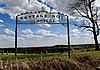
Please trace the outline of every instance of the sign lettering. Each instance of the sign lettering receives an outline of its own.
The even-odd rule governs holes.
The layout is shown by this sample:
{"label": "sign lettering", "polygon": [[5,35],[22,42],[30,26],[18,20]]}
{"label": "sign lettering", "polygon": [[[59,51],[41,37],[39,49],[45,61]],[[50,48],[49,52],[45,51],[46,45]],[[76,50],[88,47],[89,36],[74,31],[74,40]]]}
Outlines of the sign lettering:
{"label": "sign lettering", "polygon": [[27,21],[31,23],[42,23],[40,24],[45,23],[58,23],[60,19],[60,21],[61,21],[65,20],[65,16],[63,14],[59,14],[54,12],[40,11],[38,12],[33,12],[29,13],[31,12],[23,13],[22,15],[18,16],[18,18],[19,22],[17,23],[22,23]]}

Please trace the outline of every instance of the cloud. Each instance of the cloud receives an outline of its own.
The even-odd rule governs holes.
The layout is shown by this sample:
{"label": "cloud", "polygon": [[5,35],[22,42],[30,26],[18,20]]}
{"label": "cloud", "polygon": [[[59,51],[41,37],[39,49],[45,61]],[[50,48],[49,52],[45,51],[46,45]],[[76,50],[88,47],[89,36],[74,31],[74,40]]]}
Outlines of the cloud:
{"label": "cloud", "polygon": [[29,38],[33,38],[36,37],[32,34],[28,34],[26,35],[19,35],[22,37]]}
{"label": "cloud", "polygon": [[0,27],[3,27],[4,25],[5,24],[1,24],[0,22]]}
{"label": "cloud", "polygon": [[1,20],[0,21],[2,23],[5,21]]}
{"label": "cloud", "polygon": [[21,33],[28,34],[33,34],[32,30],[30,29],[26,29],[21,31],[23,32]]}
{"label": "cloud", "polygon": [[[78,14],[75,8],[73,8],[73,4],[74,5],[78,8],[81,7],[81,9],[79,9],[82,13],[84,9],[85,11],[85,7],[83,2],[86,0],[50,0],[46,3],[56,9],[58,11],[66,14],[66,13],[71,16],[80,16],[79,12]],[[95,5],[100,7],[100,0],[94,0],[96,1],[95,4]],[[99,10],[100,10],[100,9],[99,8]]]}
{"label": "cloud", "polygon": [[81,36],[79,37],[85,37],[83,38],[92,37],[92,34],[84,33],[79,35]]}
{"label": "cloud", "polygon": [[81,32],[77,29],[74,29],[70,31],[73,33],[77,33],[76,34]]}
{"label": "cloud", "polygon": [[3,29],[6,34],[15,34],[15,32],[7,28],[5,29]]}
{"label": "cloud", "polygon": [[38,30],[36,33],[37,35],[47,37],[54,37],[58,36],[50,31],[41,29],[42,30]]}
{"label": "cloud", "polygon": [[[4,35],[0,35],[0,47],[5,48],[16,47],[14,46],[15,42],[15,37],[9,36],[2,34]],[[26,40],[22,37],[18,37],[18,42],[21,41],[19,42],[23,42],[23,40]]]}
{"label": "cloud", "polygon": [[71,37],[84,38],[90,37],[91,39],[93,37],[91,33],[87,31],[83,33],[81,32],[77,29],[75,29],[71,30],[72,34],[71,32]]}
{"label": "cloud", "polygon": [[63,35],[61,34],[56,37],[62,38],[66,38],[67,36],[68,35]]}
{"label": "cloud", "polygon": [[75,29],[71,30],[71,44],[89,44],[94,43],[93,40],[93,34],[89,32],[86,31],[82,32],[81,33],[78,29]]}
{"label": "cloud", "polygon": [[28,38],[32,38],[30,39],[35,38],[44,38],[44,36],[35,35],[31,34],[27,34],[29,35],[20,35],[21,37]]}
{"label": "cloud", "polygon": [[30,29],[25,29],[27,30],[23,30],[21,31],[25,34],[20,35],[21,37],[30,38],[42,38],[49,37],[47,38],[52,37],[56,37],[58,36],[50,31],[42,29],[41,30],[37,30],[37,31],[33,33]]}
{"label": "cloud", "polygon": [[14,40],[14,37],[9,36],[5,35],[0,35],[0,40]]}
{"label": "cloud", "polygon": [[100,0],[95,0],[95,5],[98,7],[100,7]]}
{"label": "cloud", "polygon": [[5,13],[9,14],[12,19],[16,17],[15,16],[19,13],[23,13],[27,11],[40,11],[41,9],[41,7],[45,7],[45,9],[49,11],[51,9],[46,6],[47,5],[42,4],[36,0],[30,0],[32,1],[28,3],[28,0],[15,0],[17,1],[13,0],[2,0],[0,1],[6,4],[6,7],[4,8],[0,8],[0,13]]}
{"label": "cloud", "polygon": [[[68,12],[67,13],[69,12],[67,10],[69,9],[70,5],[68,5],[74,1],[70,0],[58,0],[60,1],[56,0],[49,0],[47,4],[48,4],[54,8],[58,11],[64,13]],[[76,0],[75,1],[76,3]]]}
{"label": "cloud", "polygon": [[43,37],[38,35],[34,33],[33,33],[31,29],[27,29],[20,31],[24,34],[20,35],[21,37],[30,38],[38,38]]}
{"label": "cloud", "polygon": [[21,40],[25,40],[25,38],[18,36],[18,40],[20,41]]}
{"label": "cloud", "polygon": [[46,27],[50,28],[52,26],[49,24],[37,24],[41,27]]}

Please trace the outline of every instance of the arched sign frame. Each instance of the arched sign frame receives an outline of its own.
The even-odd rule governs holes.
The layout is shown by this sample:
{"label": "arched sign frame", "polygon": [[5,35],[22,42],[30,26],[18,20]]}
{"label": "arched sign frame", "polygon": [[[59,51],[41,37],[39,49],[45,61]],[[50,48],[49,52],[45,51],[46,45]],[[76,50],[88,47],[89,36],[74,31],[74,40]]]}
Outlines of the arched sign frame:
{"label": "arched sign frame", "polygon": [[[17,46],[18,48],[17,41],[17,34],[18,24],[61,24],[66,26],[67,27],[68,41],[68,56],[70,59],[70,39],[69,26],[69,17],[67,15],[61,14],[58,12],[49,12],[44,10],[44,8],[41,9],[43,10],[36,12],[31,12],[21,13],[21,14],[16,16],[16,21],[15,34],[15,56],[17,56]],[[64,22],[62,21],[65,19],[68,21]],[[59,22],[60,21],[61,21],[63,22]]]}

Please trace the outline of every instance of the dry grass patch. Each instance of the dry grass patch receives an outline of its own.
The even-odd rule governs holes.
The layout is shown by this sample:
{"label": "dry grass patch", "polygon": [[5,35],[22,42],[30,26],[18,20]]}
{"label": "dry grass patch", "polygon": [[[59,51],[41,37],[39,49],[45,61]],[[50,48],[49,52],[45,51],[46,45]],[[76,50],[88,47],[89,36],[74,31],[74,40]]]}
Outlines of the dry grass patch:
{"label": "dry grass patch", "polygon": [[7,62],[9,61],[6,62],[0,61],[0,70],[96,70],[97,67],[100,66],[100,59],[99,61],[100,58],[99,58],[96,60],[93,59],[89,56],[85,57],[87,56],[83,57],[82,57],[74,59],[70,58],[72,59],[69,59],[65,57],[47,57],[37,61],[31,61],[25,62],[21,61],[23,62],[19,61],[13,61]]}

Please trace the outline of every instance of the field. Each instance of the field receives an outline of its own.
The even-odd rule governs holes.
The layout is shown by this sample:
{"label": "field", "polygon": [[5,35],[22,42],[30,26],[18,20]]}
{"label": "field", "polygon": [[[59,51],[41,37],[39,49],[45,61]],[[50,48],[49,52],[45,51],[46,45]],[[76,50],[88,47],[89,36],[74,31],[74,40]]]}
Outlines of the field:
{"label": "field", "polygon": [[81,50],[73,50],[75,51],[71,51],[71,56],[70,60],[68,57],[68,53],[67,52],[61,53],[55,53],[39,54],[18,54],[16,59],[14,55],[15,54],[7,54],[9,55],[5,54],[0,54],[0,70],[74,70],[72,69],[77,70],[96,70],[99,66],[100,68],[100,51],[95,51],[93,50],[89,51],[83,50],[85,51]]}
{"label": "field", "polygon": [[[68,58],[68,52],[65,52],[61,53],[49,53],[35,54],[17,54],[17,59],[21,60],[28,59],[36,60],[46,57],[62,57],[66,56],[64,57]],[[99,57],[100,55],[100,51],[96,51],[92,49],[93,50],[87,51],[86,52],[86,48],[83,52],[83,50],[77,50],[71,51],[71,58],[74,58],[76,56],[74,55],[82,56],[89,55],[93,58]],[[10,54],[6,55],[8,54],[2,54],[4,55],[0,54],[0,60],[13,60],[15,58],[14,54]]]}

